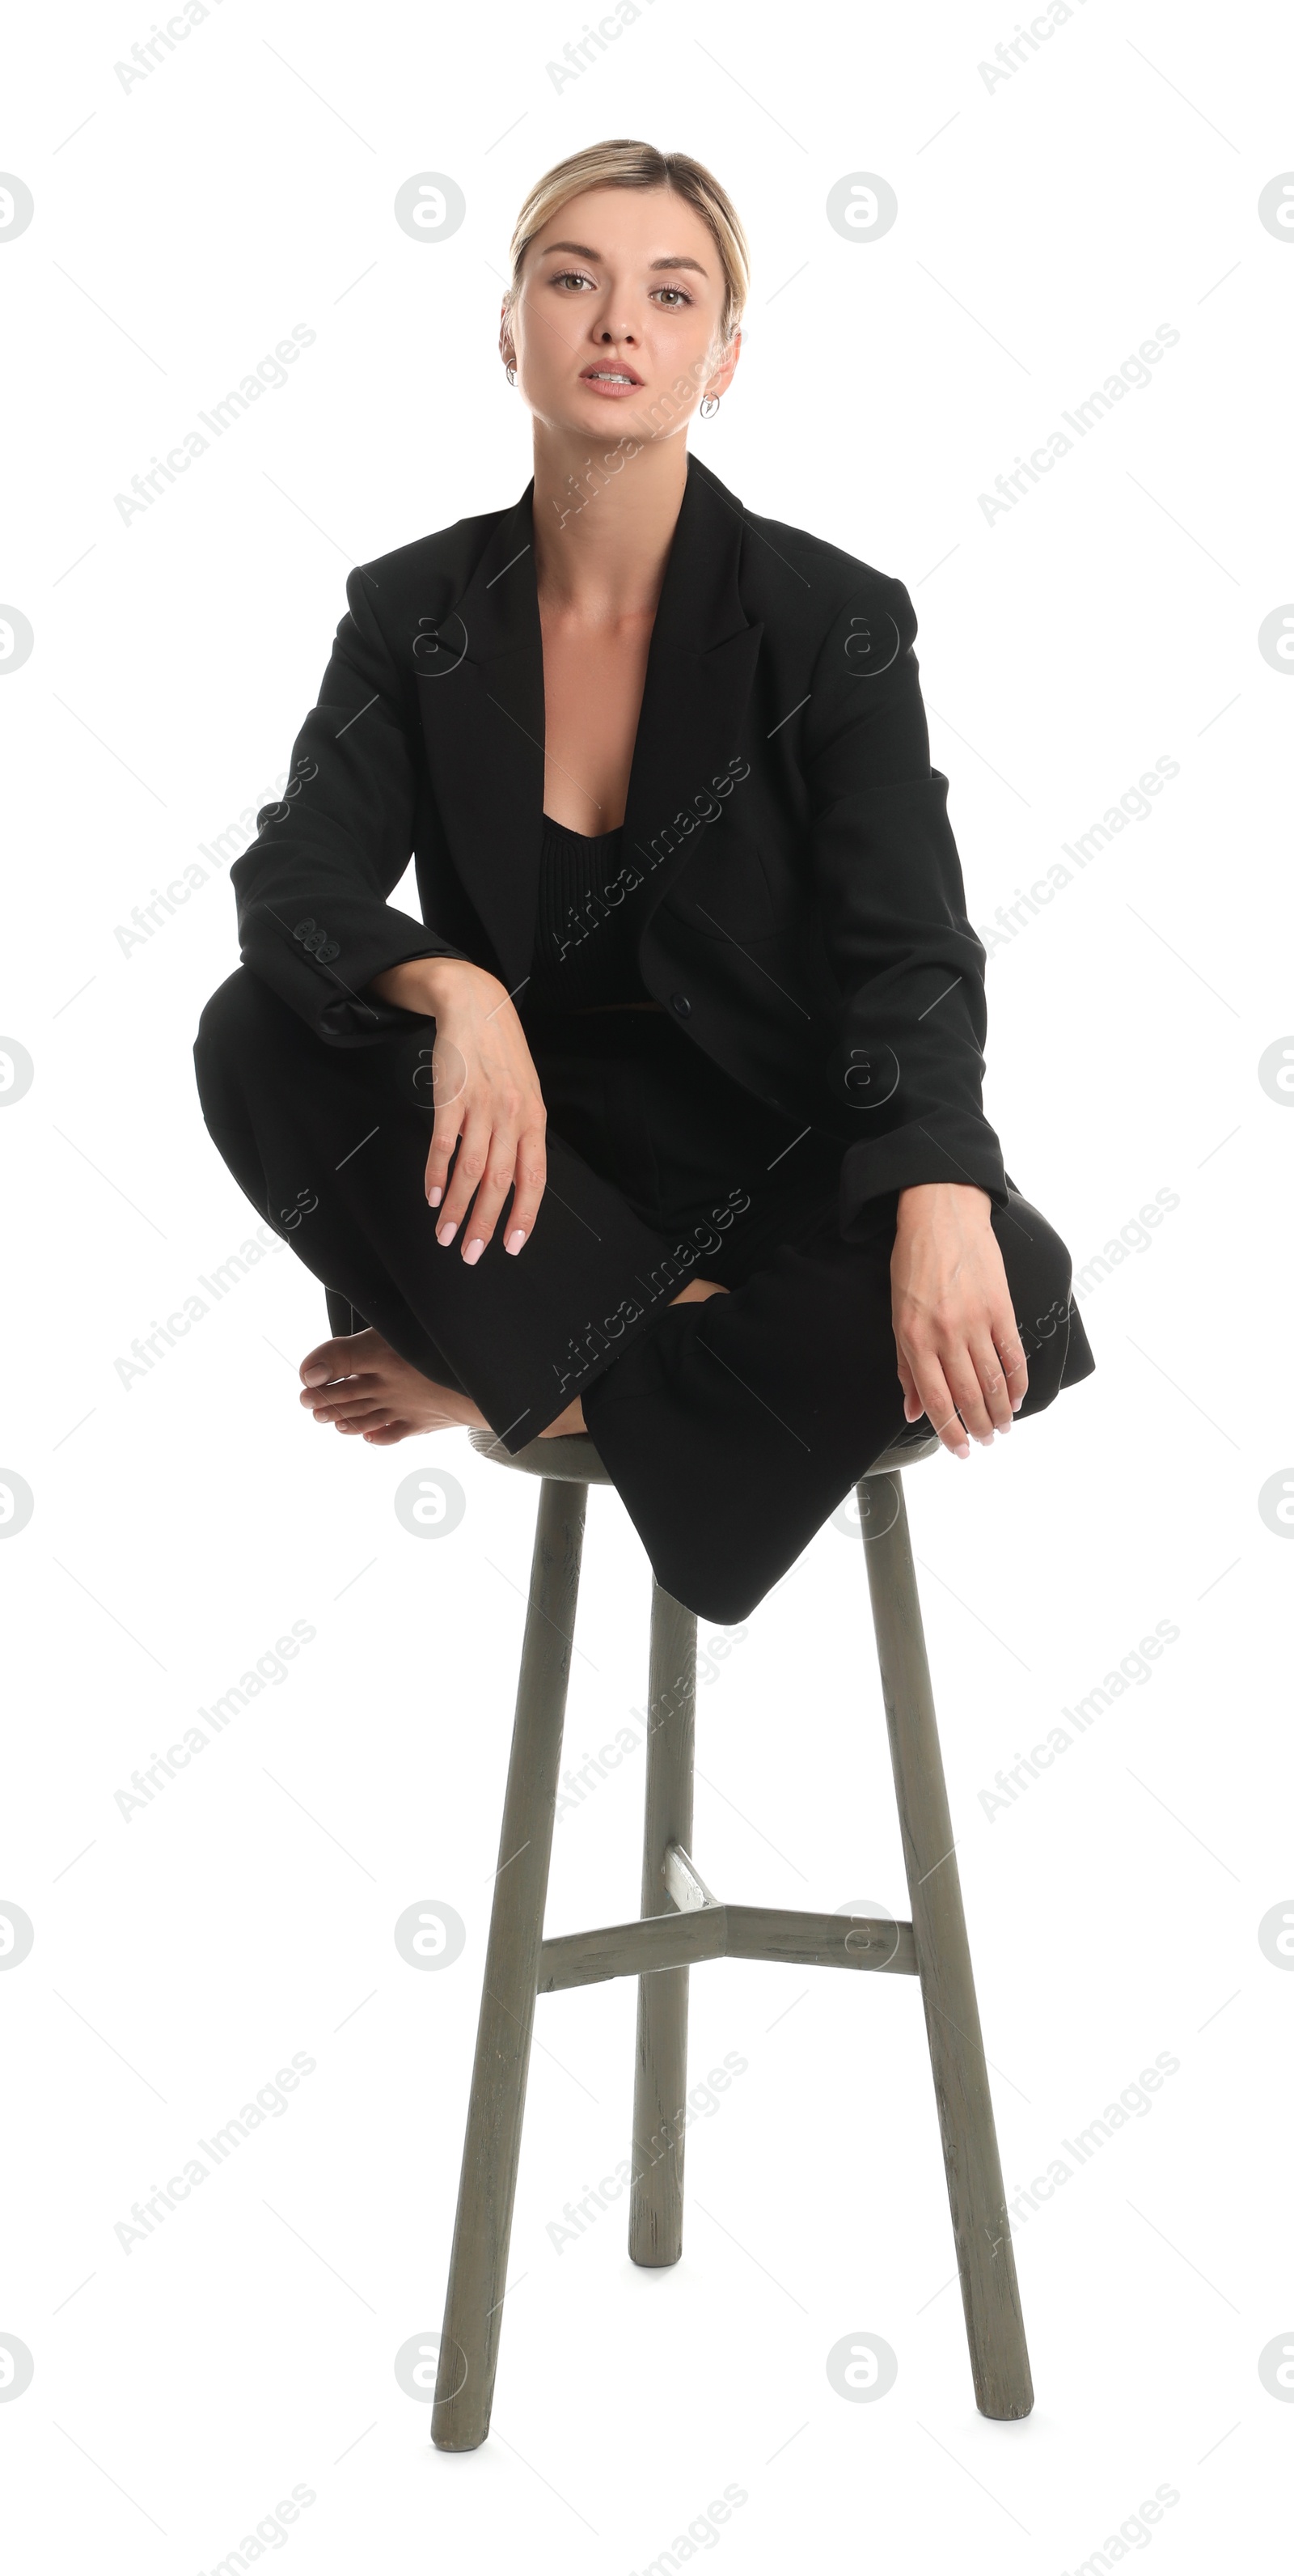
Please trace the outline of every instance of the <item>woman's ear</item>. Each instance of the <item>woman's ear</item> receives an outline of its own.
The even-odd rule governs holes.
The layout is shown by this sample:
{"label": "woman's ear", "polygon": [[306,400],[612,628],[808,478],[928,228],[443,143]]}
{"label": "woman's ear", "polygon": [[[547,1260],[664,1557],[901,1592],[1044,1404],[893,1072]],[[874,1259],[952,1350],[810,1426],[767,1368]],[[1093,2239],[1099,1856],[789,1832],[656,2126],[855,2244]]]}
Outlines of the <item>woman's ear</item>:
{"label": "woman's ear", "polygon": [[732,380],[740,355],[742,343],[742,333],[739,327],[723,349],[721,390],[726,390]]}
{"label": "woman's ear", "polygon": [[721,397],[731,383],[740,354],[742,335],[739,328],[729,341],[720,345],[714,369],[705,387],[705,399]]}

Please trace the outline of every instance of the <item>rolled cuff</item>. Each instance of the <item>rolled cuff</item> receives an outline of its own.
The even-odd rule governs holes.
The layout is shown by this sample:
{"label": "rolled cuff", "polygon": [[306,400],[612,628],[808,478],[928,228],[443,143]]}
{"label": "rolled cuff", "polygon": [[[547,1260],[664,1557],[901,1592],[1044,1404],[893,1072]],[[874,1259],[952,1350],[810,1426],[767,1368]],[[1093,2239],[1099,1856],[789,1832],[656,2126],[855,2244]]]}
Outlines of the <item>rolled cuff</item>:
{"label": "rolled cuff", "polygon": [[1003,1210],[1009,1204],[1009,1189],[998,1138],[985,1121],[968,1113],[945,1111],[907,1124],[874,1139],[860,1139],[846,1148],[841,1166],[838,1205],[839,1232],[843,1241],[859,1240],[868,1230],[864,1212],[869,1202],[886,1193],[933,1182],[950,1182],[981,1188]]}
{"label": "rolled cuff", "polygon": [[[376,997],[367,989],[373,978],[389,968],[423,955],[474,961],[424,925],[390,907],[381,906],[379,922],[344,923],[337,963],[314,953],[264,907],[252,909],[243,922],[242,953],[243,963],[304,1019],[321,1039],[342,1046],[366,1045],[413,1024],[420,1015]],[[314,931],[313,917],[304,916],[301,929]]]}

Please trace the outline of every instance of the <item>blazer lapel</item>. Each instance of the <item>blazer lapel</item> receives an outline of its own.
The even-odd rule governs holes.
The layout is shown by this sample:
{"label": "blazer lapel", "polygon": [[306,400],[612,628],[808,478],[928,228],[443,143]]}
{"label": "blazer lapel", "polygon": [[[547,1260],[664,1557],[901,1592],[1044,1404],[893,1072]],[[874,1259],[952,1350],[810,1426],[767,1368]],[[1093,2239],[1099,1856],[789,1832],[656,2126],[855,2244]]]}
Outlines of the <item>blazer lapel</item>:
{"label": "blazer lapel", "polygon": [[[435,798],[453,861],[495,948],[506,984],[514,992],[529,974],[536,918],[543,805],[545,727],[542,648],[533,545],[533,481],[512,509],[502,513],[462,595],[413,647]],[[743,524],[740,503],[692,456],[653,628],[625,812],[624,848],[651,866],[648,915],[684,868],[703,827],[693,811],[691,832],[681,820],[737,752],[763,627],[747,622],[737,587]]]}
{"label": "blazer lapel", "polygon": [[741,505],[705,467],[692,457],[652,634],[641,714],[631,769],[624,828],[624,851],[652,869],[643,914],[645,924],[688,862],[704,829],[695,805],[715,805],[709,782],[738,754],[763,628],[747,621],[738,586],[743,527]]}

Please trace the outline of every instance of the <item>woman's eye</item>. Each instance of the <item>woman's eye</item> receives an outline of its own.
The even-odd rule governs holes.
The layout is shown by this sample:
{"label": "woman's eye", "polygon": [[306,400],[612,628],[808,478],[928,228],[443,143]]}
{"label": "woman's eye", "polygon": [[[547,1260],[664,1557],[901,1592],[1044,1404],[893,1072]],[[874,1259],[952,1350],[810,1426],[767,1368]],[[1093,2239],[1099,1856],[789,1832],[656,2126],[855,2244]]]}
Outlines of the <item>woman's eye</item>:
{"label": "woman's eye", "polygon": [[[570,286],[576,288],[594,288],[595,282],[584,273],[571,271],[555,272],[550,281],[553,285]],[[692,297],[683,290],[675,286],[667,286],[653,291],[656,295],[672,299],[664,308],[673,311],[692,304]]]}

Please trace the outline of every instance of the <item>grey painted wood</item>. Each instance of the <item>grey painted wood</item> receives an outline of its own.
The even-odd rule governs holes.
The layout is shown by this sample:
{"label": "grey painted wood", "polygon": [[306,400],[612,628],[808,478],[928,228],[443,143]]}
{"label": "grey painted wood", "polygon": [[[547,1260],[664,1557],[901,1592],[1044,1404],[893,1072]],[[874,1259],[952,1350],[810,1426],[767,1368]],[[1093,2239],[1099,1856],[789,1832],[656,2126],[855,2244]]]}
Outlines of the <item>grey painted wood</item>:
{"label": "grey painted wood", "polygon": [[857,1488],[915,1941],[977,2406],[988,2417],[1014,2420],[1030,2413],[1033,2390],[980,2026],[901,1478],[873,1471]]}
{"label": "grey painted wood", "polygon": [[728,1920],[727,1956],[914,1975],[918,1967],[910,1923],[845,1917],[834,1914],[728,1904],[725,1908]]}
{"label": "grey painted wood", "polygon": [[486,2438],[491,2410],[536,1993],[631,1973],[639,1982],[629,2253],[637,2263],[670,2264],[681,2254],[688,1971],[691,1963],[721,1955],[917,1975],[921,1987],[977,2403],[988,2417],[1026,2416],[1033,2395],[899,1469],[937,1450],[936,1436],[913,1425],[857,1485],[912,1916],[910,1924],[718,1902],[691,1861],[696,1618],[653,1583],[641,1917],[544,1941],[543,1922],[588,1483],[611,1481],[586,1434],[532,1442],[513,1458],[485,1431],[468,1435],[479,1454],[543,1479],[432,2428],[438,2447],[469,2450]]}
{"label": "grey painted wood", "polygon": [[[624,1976],[658,1979],[664,1971],[726,1954],[726,1908],[717,1906],[684,1913],[672,1912],[545,1940],[540,1957],[539,1992],[546,1993]],[[679,2109],[683,2096],[671,2108]]]}
{"label": "grey painted wood", "polygon": [[697,1872],[689,1854],[679,1844],[671,1844],[667,1849],[664,1866],[664,1880],[666,1891],[680,1911],[691,1911],[718,1902]]}
{"label": "grey painted wood", "polygon": [[865,1920],[828,1913],[727,1904],[712,1899],[698,1907],[551,1938],[542,1943],[539,1966],[539,1992],[545,1993],[628,1975],[657,1978],[666,1970],[724,1956],[917,1975],[917,1962],[911,1924]]}
{"label": "grey painted wood", "polygon": [[[688,1968],[680,1965],[639,1977],[628,2248],[632,2260],[643,2266],[668,2266],[681,2256],[688,1998]],[[689,1851],[692,1837],[697,1618],[652,1580],[641,1916],[654,1917],[672,1905],[665,1879],[666,1858],[672,1844]],[[722,1928],[708,1924],[704,1913],[680,1914],[678,1923],[694,1935]]]}
{"label": "grey painted wood", "polygon": [[551,1480],[606,1484],[612,1481],[589,1435],[569,1434],[535,1439],[513,1455],[505,1450],[491,1432],[482,1428],[469,1429],[469,1443],[477,1453],[503,1466]]}
{"label": "grey painted wood", "polygon": [[432,2440],[445,2450],[473,2449],[485,2439],[490,2419],[523,2116],[585,1518],[585,1486],[551,1480],[541,1485],[513,1732],[432,2422]]}

